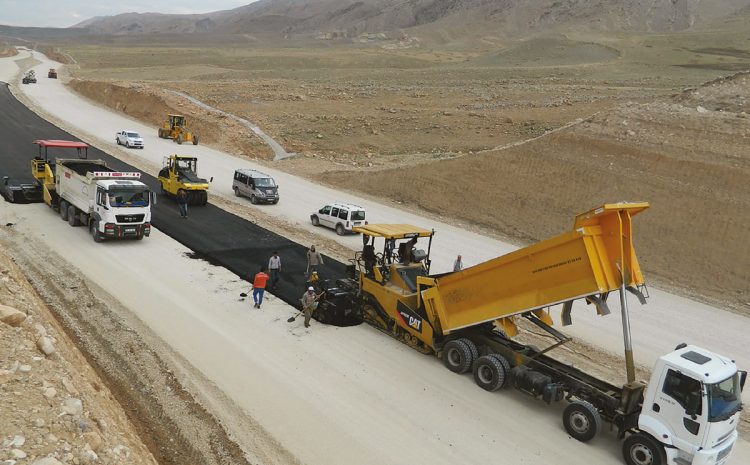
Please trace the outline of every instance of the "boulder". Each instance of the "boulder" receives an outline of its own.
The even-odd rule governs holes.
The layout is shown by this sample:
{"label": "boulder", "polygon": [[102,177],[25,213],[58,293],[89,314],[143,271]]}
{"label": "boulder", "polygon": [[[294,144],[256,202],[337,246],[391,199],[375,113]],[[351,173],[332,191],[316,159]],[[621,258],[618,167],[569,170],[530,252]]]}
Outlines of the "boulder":
{"label": "boulder", "polygon": [[11,326],[16,327],[20,326],[26,319],[27,315],[24,313],[12,307],[0,304],[0,321],[6,324]]}

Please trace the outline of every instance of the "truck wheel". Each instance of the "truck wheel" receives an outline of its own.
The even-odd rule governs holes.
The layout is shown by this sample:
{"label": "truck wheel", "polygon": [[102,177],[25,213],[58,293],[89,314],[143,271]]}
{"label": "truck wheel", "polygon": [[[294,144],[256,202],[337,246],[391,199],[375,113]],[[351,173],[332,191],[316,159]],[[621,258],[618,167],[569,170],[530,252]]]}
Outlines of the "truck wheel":
{"label": "truck wheel", "polygon": [[68,209],[68,222],[70,226],[75,227],[79,225],[80,224],[77,215],[77,210],[75,206],[69,204]]}
{"label": "truck wheel", "polygon": [[101,243],[104,239],[98,228],[99,224],[95,221],[94,220],[91,224],[90,229],[93,239],[96,243]]}
{"label": "truck wheel", "polygon": [[601,430],[602,419],[597,409],[589,402],[577,400],[573,402],[566,407],[563,413],[563,422],[566,430],[570,436],[582,442],[586,442],[594,438]]}
{"label": "truck wheel", "polygon": [[663,465],[667,462],[663,446],[650,436],[643,433],[635,433],[626,438],[623,444],[623,455],[625,462],[629,465]]}
{"label": "truck wheel", "polygon": [[478,358],[479,358],[479,352],[476,345],[471,339],[465,338],[461,338],[457,339],[465,343],[469,348],[472,354],[471,363],[473,364],[474,361]]}
{"label": "truck wheel", "polygon": [[251,195],[250,200],[253,205],[257,205],[258,201],[255,195]]}
{"label": "truck wheel", "polygon": [[451,340],[444,345],[442,358],[444,365],[452,372],[461,374],[470,371],[472,364],[472,353],[470,348],[463,340]]}
{"label": "truck wheel", "polygon": [[234,192],[234,195],[237,197],[241,197],[241,194],[238,188],[236,187],[233,188]]}
{"label": "truck wheel", "polygon": [[121,146],[119,138],[116,138],[116,143],[119,147],[120,144]]}
{"label": "truck wheel", "polygon": [[487,391],[493,392],[502,388],[506,385],[510,371],[510,366],[507,360],[503,356],[496,354],[491,354],[477,358],[473,365],[473,374],[475,382],[478,386]]}
{"label": "truck wheel", "polygon": [[192,141],[193,145],[198,145],[199,141],[198,139],[198,135],[195,135],[195,133],[192,137]]}
{"label": "truck wheel", "polygon": [[346,233],[345,232],[343,225],[339,223],[340,224],[337,224],[335,229],[336,233],[340,236],[342,236]]}
{"label": "truck wheel", "polygon": [[175,140],[178,144],[179,145],[181,145],[183,142],[183,138],[182,134],[179,134]]}
{"label": "truck wheel", "polygon": [[312,225],[316,227],[320,225],[319,219],[316,214],[311,217],[311,221]]}
{"label": "truck wheel", "polygon": [[68,219],[68,206],[69,206],[68,202],[64,201],[65,200],[60,200],[59,205],[59,212],[60,216],[63,221],[67,221]]}

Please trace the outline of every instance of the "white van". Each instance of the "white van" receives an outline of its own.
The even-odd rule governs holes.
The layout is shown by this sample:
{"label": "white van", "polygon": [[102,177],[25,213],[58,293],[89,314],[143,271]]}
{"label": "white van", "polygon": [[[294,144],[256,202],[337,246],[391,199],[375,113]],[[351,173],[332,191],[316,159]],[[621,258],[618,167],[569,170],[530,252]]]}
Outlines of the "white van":
{"label": "white van", "polygon": [[352,228],[358,226],[363,226],[367,224],[365,210],[361,207],[353,204],[337,203],[333,203],[323,207],[310,215],[311,221],[314,226],[325,226],[334,229],[338,235],[343,235],[352,232]]}
{"label": "white van", "polygon": [[272,177],[264,173],[255,170],[247,169],[240,169],[235,171],[233,183],[232,187],[236,196],[242,196],[249,197],[252,204],[265,203],[276,204],[279,200],[278,186]]}

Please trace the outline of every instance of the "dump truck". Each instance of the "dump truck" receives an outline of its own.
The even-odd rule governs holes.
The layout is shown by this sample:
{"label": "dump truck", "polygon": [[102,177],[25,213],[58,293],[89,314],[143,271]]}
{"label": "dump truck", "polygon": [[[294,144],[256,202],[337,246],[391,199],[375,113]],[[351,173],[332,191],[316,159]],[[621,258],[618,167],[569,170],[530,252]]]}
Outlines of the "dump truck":
{"label": "dump truck", "polygon": [[55,68],[50,68],[48,72],[48,78],[55,79],[58,77],[57,72]]}
{"label": "dump truck", "polygon": [[206,205],[208,198],[207,192],[209,188],[209,184],[213,179],[208,180],[197,175],[197,158],[181,156],[175,154],[164,158],[163,166],[158,175],[158,179],[161,185],[162,193],[171,196],[176,196],[179,190],[185,190],[188,197],[188,204],[193,205]]}
{"label": "dump truck", "polygon": [[[647,203],[607,204],[577,216],[571,231],[457,272],[430,275],[433,231],[409,225],[372,224],[354,229],[363,236],[363,246],[347,269],[347,276],[337,279],[334,286],[319,280],[323,294],[317,310],[317,320],[346,325],[364,321],[418,350],[439,357],[450,372],[471,373],[476,384],[488,392],[509,386],[549,404],[564,400],[563,425],[568,434],[579,441],[591,441],[608,422],[623,440],[622,453],[627,465],[717,465],[726,463],[738,435],[736,430],[742,405],[740,396],[748,373],[738,370],[733,360],[698,347],[682,344],[656,361],[649,384],[636,380],[630,331],[627,294],[633,294],[644,304],[649,295],[633,244],[632,217],[649,207]],[[562,325],[572,324],[573,303],[579,300],[591,305],[600,316],[610,314],[608,298],[613,293],[619,294],[625,348],[626,382],[619,387],[547,355],[571,339],[554,327],[550,307],[560,306]],[[520,319],[552,336],[556,342],[543,349],[516,341]],[[375,252],[376,241],[383,240],[382,252]],[[418,246],[419,240],[428,242],[426,251]]]}
{"label": "dump truck", "polygon": [[[82,142],[58,140],[37,140],[33,143],[39,146],[39,154],[31,161],[31,168],[43,201],[54,210],[58,212],[61,218],[72,226],[87,226],[95,242],[101,242],[107,239],[125,239],[129,238],[140,240],[149,235],[151,230],[151,207],[156,201],[156,195],[140,180],[141,174],[137,172],[121,172],[109,168],[104,160],[88,160],[88,145]],[[76,149],[78,158],[55,158],[53,163],[49,158],[50,149]]]}
{"label": "dump truck", "polygon": [[184,115],[168,114],[167,119],[158,130],[158,136],[161,138],[166,138],[171,139],[180,144],[184,142],[192,142],[193,145],[198,145],[199,138],[198,135],[189,130],[187,124],[186,119]]}

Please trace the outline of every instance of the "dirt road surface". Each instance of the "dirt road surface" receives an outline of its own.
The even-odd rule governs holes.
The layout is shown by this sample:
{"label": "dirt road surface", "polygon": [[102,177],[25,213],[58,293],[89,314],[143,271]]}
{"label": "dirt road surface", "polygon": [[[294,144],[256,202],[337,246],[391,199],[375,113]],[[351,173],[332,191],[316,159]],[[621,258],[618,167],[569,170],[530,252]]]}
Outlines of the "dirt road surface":
{"label": "dirt road surface", "polygon": [[[567,437],[560,423],[561,405],[551,409],[513,392],[490,394],[476,388],[468,378],[450,374],[435,360],[422,355],[368,327],[338,328],[315,325],[307,332],[300,323],[286,324],[286,318],[293,313],[287,305],[271,300],[262,311],[253,311],[236,297],[247,286],[225,270],[185,257],[187,250],[157,231],[142,243],[95,244],[83,231],[66,226],[43,205],[1,205],[1,220],[14,223],[20,241],[31,240],[55,250],[63,262],[73,263],[80,274],[112,296],[189,364],[199,376],[181,372],[183,384],[192,386],[197,396],[209,398],[217,389],[229,399],[215,407],[215,413],[243,447],[270,438],[285,446],[271,455],[280,463],[291,455],[303,463],[486,463],[500,456],[510,461],[534,464],[579,464],[583,455],[594,464],[621,463],[617,441],[608,433],[590,445],[583,445]],[[741,366],[750,366],[750,356],[742,345],[749,325],[743,318],[656,291],[647,310],[632,311],[637,361],[646,364],[684,339],[735,357]],[[98,107],[67,91],[58,81],[41,79],[39,85],[22,87],[32,105],[66,129],[126,159],[139,159],[151,174],[156,172],[163,156],[176,150],[174,143],[157,139],[152,129]],[[344,196],[367,207],[372,221],[409,222],[437,228],[436,266],[445,270],[456,253],[462,253],[469,264],[509,251],[514,247],[362,199]],[[322,202],[341,199],[342,194],[264,167],[282,186],[282,203],[263,211],[284,218],[298,218],[301,227],[312,230],[306,219],[310,211]],[[232,169],[258,167],[203,146],[181,146],[178,153],[199,155],[201,175],[216,178],[212,190],[228,199]],[[620,352],[619,318],[594,319],[588,309],[574,313],[573,333],[614,352]],[[125,128],[139,130],[145,137],[146,149],[134,153],[115,148],[114,131]],[[750,461],[750,445],[742,440],[735,448],[734,464]],[[675,335],[664,334],[665,320],[686,323]],[[38,56],[37,72],[60,65]],[[336,239],[351,247],[358,245],[358,237]],[[261,431],[244,432],[243,424],[263,425]]]}

